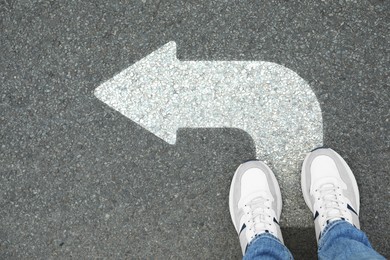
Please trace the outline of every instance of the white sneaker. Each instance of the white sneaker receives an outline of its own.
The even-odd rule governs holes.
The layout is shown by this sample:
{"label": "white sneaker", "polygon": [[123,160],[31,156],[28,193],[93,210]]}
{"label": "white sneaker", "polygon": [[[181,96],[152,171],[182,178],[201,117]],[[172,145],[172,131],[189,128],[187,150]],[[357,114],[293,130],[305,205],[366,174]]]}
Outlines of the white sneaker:
{"label": "white sneaker", "polygon": [[335,220],[343,220],[347,221],[356,227],[360,229],[359,219],[358,217],[360,204],[359,199],[359,193],[356,180],[351,170],[343,158],[337,153],[331,149],[327,148],[319,148],[308,154],[303,162],[301,180],[302,190],[305,201],[307,205],[313,213],[317,243],[320,238],[323,231],[327,224]]}
{"label": "white sneaker", "polygon": [[240,165],[236,171],[233,178],[230,189],[229,202],[230,213],[235,228],[238,234],[243,255],[245,254],[248,244],[258,235],[264,233],[269,233],[275,236],[283,243],[282,236],[278,221],[280,217],[282,205],[281,195],[278,183],[274,175],[267,165],[259,161],[250,161]]}

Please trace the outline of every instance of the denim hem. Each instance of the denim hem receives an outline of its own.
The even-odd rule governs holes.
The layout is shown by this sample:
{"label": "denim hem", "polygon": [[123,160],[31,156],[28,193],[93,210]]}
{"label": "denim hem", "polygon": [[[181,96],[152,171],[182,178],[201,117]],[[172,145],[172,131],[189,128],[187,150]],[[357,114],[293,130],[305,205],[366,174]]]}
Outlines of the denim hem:
{"label": "denim hem", "polygon": [[278,242],[284,246],[284,244],[275,236],[269,233],[262,233],[260,234],[256,234],[254,239],[252,239],[252,241],[248,244],[248,248],[259,239],[262,238],[266,238],[264,237],[269,238],[275,240],[277,242]]}
{"label": "denim hem", "polygon": [[[290,259],[288,260],[294,259],[291,253],[287,247],[275,236],[269,233],[260,233],[262,234],[257,234],[253,240],[249,243],[243,259],[253,259],[254,256],[261,256],[263,257],[270,253],[270,251],[273,252],[274,256],[278,259]],[[262,246],[267,245],[273,245],[270,247],[266,246],[266,248],[264,252],[256,250],[256,248],[260,246],[261,249],[260,243]],[[248,258],[248,257],[252,257],[253,258]]]}
{"label": "denim hem", "polygon": [[332,229],[336,226],[342,224],[347,223],[352,226],[350,223],[344,220],[337,220],[330,222],[324,229],[321,233],[321,237],[318,243],[318,249],[322,248],[322,247],[325,242],[326,238],[326,236],[331,229]]}

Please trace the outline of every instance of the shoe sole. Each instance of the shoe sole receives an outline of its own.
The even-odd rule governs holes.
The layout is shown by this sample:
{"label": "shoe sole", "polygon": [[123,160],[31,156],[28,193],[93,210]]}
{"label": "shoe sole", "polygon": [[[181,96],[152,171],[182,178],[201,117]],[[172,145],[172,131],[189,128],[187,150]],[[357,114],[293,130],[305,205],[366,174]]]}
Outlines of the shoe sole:
{"label": "shoe sole", "polygon": [[[324,149],[329,150],[336,156],[337,156],[340,161],[346,170],[346,172],[352,183],[352,188],[354,192],[356,201],[356,210],[358,214],[360,211],[360,200],[359,192],[356,180],[352,171],[348,165],[342,157],[336,152],[332,149],[328,148],[318,148],[307,154],[304,160],[302,165],[301,180],[301,184],[303,196],[306,204],[308,206],[312,213],[313,213],[313,209],[312,204],[310,200],[310,192],[308,188],[307,190],[307,185],[304,180],[306,179],[306,174],[310,174],[305,172],[307,162],[311,154],[315,152],[316,151]],[[342,172],[338,174],[342,175]]]}
{"label": "shoe sole", "polygon": [[277,204],[276,203],[277,212],[276,212],[278,220],[280,220],[280,217],[282,209],[282,204],[281,193],[279,185],[275,176],[270,168],[264,163],[260,161],[256,160],[252,160],[241,164],[236,170],[234,175],[230,186],[229,197],[229,208],[232,221],[234,226],[237,232],[238,229],[235,222],[235,217],[233,214],[234,205],[233,204],[233,193],[234,191],[233,186],[236,182],[236,180],[242,166],[248,163],[252,162],[256,162],[260,163],[267,169],[268,173],[266,171],[265,174],[270,174],[271,179],[276,190],[277,198],[274,198]]}

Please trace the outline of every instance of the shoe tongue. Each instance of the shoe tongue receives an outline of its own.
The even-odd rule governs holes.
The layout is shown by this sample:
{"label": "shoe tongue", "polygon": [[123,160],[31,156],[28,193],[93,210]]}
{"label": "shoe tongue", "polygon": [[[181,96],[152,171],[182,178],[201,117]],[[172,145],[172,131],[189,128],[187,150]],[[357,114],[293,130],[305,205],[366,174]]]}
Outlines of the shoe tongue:
{"label": "shoe tongue", "polygon": [[241,198],[239,202],[239,205],[240,209],[244,205],[250,202],[255,199],[260,198],[267,199],[267,198],[273,201],[272,195],[270,198],[269,192],[268,194],[266,191],[259,191],[250,194],[246,196]]}
{"label": "shoe tongue", "polygon": [[[333,209],[329,211],[328,212],[328,216],[333,216],[331,215],[335,216],[339,215],[339,210]],[[329,220],[333,221],[334,220],[341,219],[338,217],[334,217],[336,218],[330,218]]]}
{"label": "shoe tongue", "polygon": [[323,188],[329,188],[336,187],[338,184],[338,180],[336,178],[332,177],[326,177],[328,178],[323,178],[314,183],[311,187],[311,192],[313,192],[315,190]]}
{"label": "shoe tongue", "polygon": [[325,183],[320,186],[326,188],[331,188],[335,187],[335,184],[332,182],[327,182],[329,183]]}
{"label": "shoe tongue", "polygon": [[338,217],[336,218],[329,219],[329,222],[332,222],[338,220],[342,220],[342,218]]}

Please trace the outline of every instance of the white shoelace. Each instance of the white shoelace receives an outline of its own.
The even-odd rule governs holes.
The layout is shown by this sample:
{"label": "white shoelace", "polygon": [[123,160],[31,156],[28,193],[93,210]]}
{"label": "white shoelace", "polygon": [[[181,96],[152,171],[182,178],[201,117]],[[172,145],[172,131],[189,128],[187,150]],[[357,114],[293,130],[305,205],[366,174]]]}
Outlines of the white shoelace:
{"label": "white shoelace", "polygon": [[261,233],[266,231],[264,230],[269,230],[273,224],[273,220],[271,214],[271,199],[266,197],[256,197],[246,204],[244,210],[248,216],[248,220],[247,224],[248,228],[252,231],[254,235]]}
{"label": "white shoelace", "polygon": [[327,183],[320,186],[317,190],[320,195],[320,200],[324,201],[319,208],[323,208],[324,212],[322,215],[323,218],[325,218],[325,221],[330,220],[334,220],[344,218],[349,220],[345,205],[344,207],[345,202],[341,201],[341,193],[336,185],[332,183]]}

